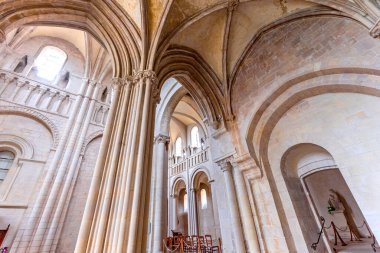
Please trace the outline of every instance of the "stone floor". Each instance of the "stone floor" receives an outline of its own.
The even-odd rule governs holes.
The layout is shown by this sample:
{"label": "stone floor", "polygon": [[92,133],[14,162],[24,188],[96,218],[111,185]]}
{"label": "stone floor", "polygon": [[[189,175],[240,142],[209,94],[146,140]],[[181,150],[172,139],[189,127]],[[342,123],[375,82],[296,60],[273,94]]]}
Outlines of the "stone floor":
{"label": "stone floor", "polygon": [[[341,246],[339,245],[334,248],[340,253],[370,253],[374,252],[371,246],[372,240],[373,239],[362,239],[362,241],[358,242],[353,242],[347,241],[348,245],[346,246]],[[380,252],[380,247],[377,247],[375,251]]]}

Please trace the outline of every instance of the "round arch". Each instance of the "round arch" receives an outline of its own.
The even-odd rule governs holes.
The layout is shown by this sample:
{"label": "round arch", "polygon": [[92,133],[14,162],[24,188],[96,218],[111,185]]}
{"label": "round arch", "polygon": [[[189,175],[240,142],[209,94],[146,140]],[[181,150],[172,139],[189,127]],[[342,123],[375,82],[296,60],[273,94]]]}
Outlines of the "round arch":
{"label": "round arch", "polygon": [[177,176],[173,181],[171,188],[171,195],[175,195],[177,190],[178,190],[179,187],[184,186],[187,191],[187,187],[185,178],[181,177],[182,176]]}
{"label": "round arch", "polygon": [[227,117],[223,105],[223,95],[220,87],[222,87],[221,82],[219,79],[207,63],[202,60],[196,52],[194,52],[187,48],[173,48],[165,52],[160,62],[155,69],[158,79],[160,80],[159,87],[161,89],[163,85],[164,81],[172,77],[176,78],[189,92],[199,106],[203,116],[207,119],[209,125],[215,129],[219,128],[224,122]]}
{"label": "round arch", "polygon": [[55,124],[48,118],[42,114],[34,110],[27,108],[18,107],[14,106],[0,106],[0,115],[3,114],[13,114],[25,116],[33,119],[36,120],[44,125],[48,130],[51,134],[53,138],[53,148],[56,148],[58,144],[59,140],[59,131]]}
{"label": "round arch", "polygon": [[192,174],[190,179],[190,183],[191,187],[196,188],[196,180],[200,174],[201,176],[202,172],[207,177],[208,181],[209,182],[213,180],[209,171],[206,167],[202,166],[194,170]]}
{"label": "round arch", "polygon": [[[258,109],[252,112],[245,136],[247,146],[250,153],[255,160],[258,166],[262,169],[262,155],[268,142],[268,138],[276,123],[287,110],[300,101],[307,98],[327,93],[356,93],[380,97],[380,90],[372,83],[357,85],[354,80],[348,81],[342,81],[331,77],[336,76],[350,74],[358,76],[363,75],[369,75],[380,79],[380,71],[373,69],[354,67],[344,67],[326,66],[318,71],[310,71],[315,66],[309,65],[300,70],[295,71],[277,81],[274,85],[276,87],[270,95],[262,100]],[[327,76],[331,76],[329,83],[322,79]]]}
{"label": "round arch", "polygon": [[99,131],[94,132],[89,135],[85,140],[83,143],[81,150],[81,154],[84,154],[87,147],[91,142],[98,138],[103,136],[103,130],[99,130]]}
{"label": "round arch", "polygon": [[[16,0],[17,1],[8,2],[1,4],[2,14],[0,18],[0,41],[4,41],[7,33],[16,28],[25,25],[47,25],[62,26],[86,31],[96,38],[109,52],[112,56],[114,69],[114,77],[123,77],[132,73],[132,69],[139,69],[140,65],[140,36],[138,31],[129,17],[117,4],[110,2],[94,1],[90,3],[86,1],[66,1],[62,4],[54,0],[49,0],[42,3],[39,1],[26,1]],[[113,18],[109,18],[109,13],[114,13]]]}

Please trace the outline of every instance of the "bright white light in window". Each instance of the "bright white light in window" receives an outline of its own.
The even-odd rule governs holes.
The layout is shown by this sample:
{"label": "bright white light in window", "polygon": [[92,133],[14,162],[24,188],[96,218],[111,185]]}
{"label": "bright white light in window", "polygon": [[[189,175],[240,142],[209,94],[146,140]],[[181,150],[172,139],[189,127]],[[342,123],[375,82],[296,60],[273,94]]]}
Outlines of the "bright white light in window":
{"label": "bright white light in window", "polygon": [[201,207],[202,209],[206,209],[207,207],[207,193],[205,189],[202,189],[201,192]]}
{"label": "bright white light in window", "polygon": [[175,155],[178,156],[182,156],[182,141],[181,137],[178,137],[175,143]]}
{"label": "bright white light in window", "polygon": [[191,141],[192,147],[200,147],[200,145],[199,130],[197,126],[194,126],[191,130]]}
{"label": "bright white light in window", "polygon": [[0,182],[4,181],[5,178],[14,161],[15,157],[13,153],[8,151],[0,151]]}
{"label": "bright white light in window", "polygon": [[187,212],[188,210],[188,203],[187,194],[184,194],[184,204],[183,202],[184,206],[184,212]]}
{"label": "bright white light in window", "polygon": [[63,66],[65,62],[67,57],[66,53],[62,50],[56,47],[51,46],[47,46],[42,49],[34,64],[37,70],[37,76],[41,78],[45,79],[49,81],[53,81]]}

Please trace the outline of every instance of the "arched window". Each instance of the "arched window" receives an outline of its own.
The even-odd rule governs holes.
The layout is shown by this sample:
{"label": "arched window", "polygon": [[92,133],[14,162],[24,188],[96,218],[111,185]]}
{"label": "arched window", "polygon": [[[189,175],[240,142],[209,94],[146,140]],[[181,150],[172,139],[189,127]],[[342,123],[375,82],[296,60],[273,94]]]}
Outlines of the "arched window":
{"label": "arched window", "polygon": [[187,194],[184,194],[183,202],[184,200],[183,204],[184,208],[184,212],[187,212],[188,210],[188,203]]}
{"label": "arched window", "polygon": [[8,172],[12,165],[15,158],[15,156],[12,152],[8,151],[0,151],[0,183],[3,182]]}
{"label": "arched window", "polygon": [[175,156],[180,157],[182,156],[182,141],[181,137],[178,137],[175,142]]}
{"label": "arched window", "polygon": [[34,67],[36,68],[38,78],[39,77],[45,79],[49,81],[53,81],[61,70],[67,58],[67,57],[66,53],[62,50],[56,47],[52,46],[47,46],[42,49],[42,50],[38,56],[34,63]]}
{"label": "arched window", "polygon": [[200,195],[201,197],[201,207],[202,209],[206,209],[207,207],[207,193],[205,189],[201,189]]}
{"label": "arched window", "polygon": [[24,57],[23,56],[16,67],[15,66],[14,72],[19,73],[20,73],[24,70],[28,63],[28,57],[26,54]]}
{"label": "arched window", "polygon": [[192,147],[198,147],[196,148],[200,147],[200,145],[199,130],[197,126],[194,126],[191,130],[191,143]]}

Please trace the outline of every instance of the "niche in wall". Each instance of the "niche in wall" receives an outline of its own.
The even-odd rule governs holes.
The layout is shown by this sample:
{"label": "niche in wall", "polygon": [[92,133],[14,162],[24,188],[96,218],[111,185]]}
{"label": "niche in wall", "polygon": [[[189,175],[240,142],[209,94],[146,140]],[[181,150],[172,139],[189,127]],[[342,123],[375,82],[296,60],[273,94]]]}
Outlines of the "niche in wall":
{"label": "niche in wall", "polygon": [[26,55],[22,57],[17,65],[14,70],[14,72],[19,73],[23,72],[28,63],[28,56]]}

